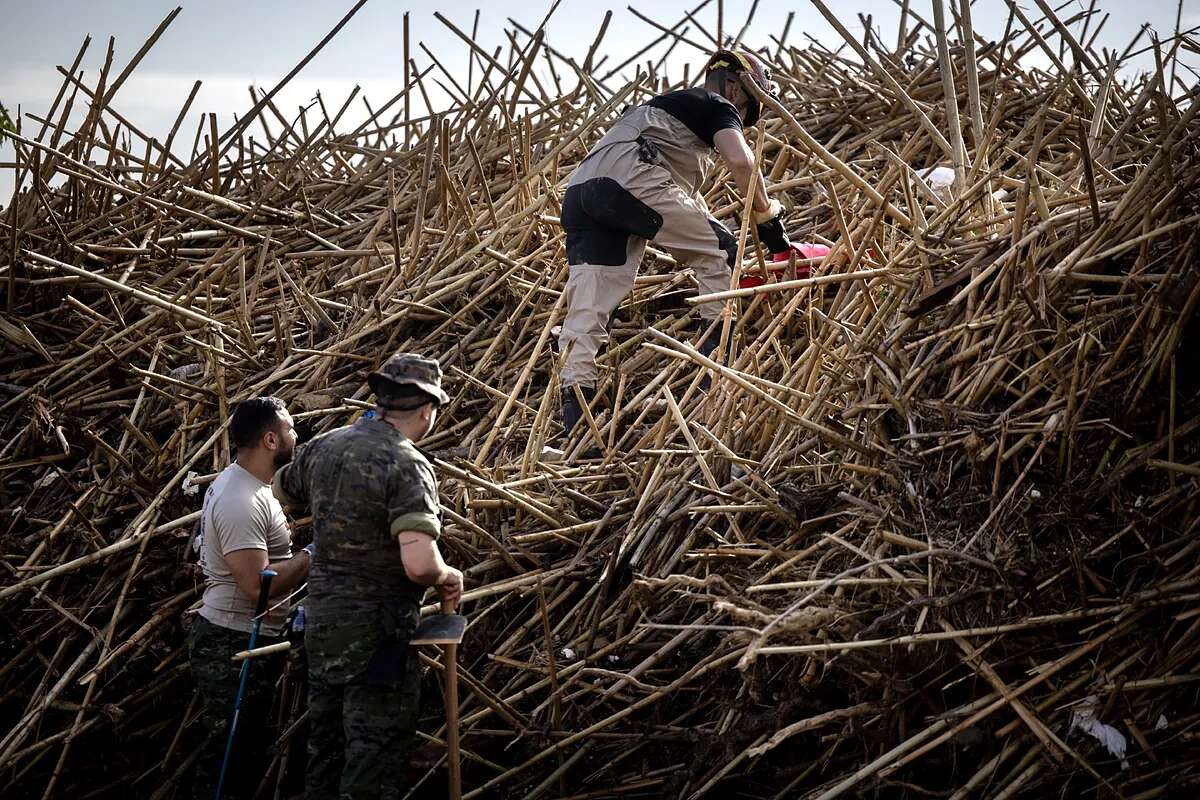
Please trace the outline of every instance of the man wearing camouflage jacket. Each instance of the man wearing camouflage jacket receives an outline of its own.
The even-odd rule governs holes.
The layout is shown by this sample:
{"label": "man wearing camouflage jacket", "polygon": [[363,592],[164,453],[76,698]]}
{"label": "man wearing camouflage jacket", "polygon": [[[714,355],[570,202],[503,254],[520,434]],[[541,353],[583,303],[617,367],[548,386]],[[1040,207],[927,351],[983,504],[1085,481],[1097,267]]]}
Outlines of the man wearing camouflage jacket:
{"label": "man wearing camouflage jacket", "polygon": [[320,436],[297,449],[295,460],[275,474],[272,490],[284,504],[310,506],[313,517],[315,555],[309,576],[306,636],[310,678],[307,800],[390,800],[402,796],[419,709],[419,678],[416,658],[407,644],[418,623],[419,605],[427,587],[434,586],[441,598],[455,604],[462,592],[462,573],[443,562],[437,543],[442,523],[436,481],[429,461],[413,444],[432,429],[438,406],[447,402],[438,361],[400,352],[368,379],[377,399],[376,415]]}

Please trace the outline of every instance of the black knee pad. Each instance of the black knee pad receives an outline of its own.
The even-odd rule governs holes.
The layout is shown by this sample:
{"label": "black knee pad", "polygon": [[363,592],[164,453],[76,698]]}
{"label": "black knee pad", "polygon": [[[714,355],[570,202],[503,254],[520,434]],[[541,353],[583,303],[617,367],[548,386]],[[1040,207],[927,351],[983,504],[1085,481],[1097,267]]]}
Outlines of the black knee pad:
{"label": "black knee pad", "polygon": [[612,178],[598,177],[568,188],[565,194],[560,220],[566,233],[568,264],[582,263],[613,266],[622,265],[626,260],[628,237],[632,235],[651,240],[662,226],[663,220],[660,214],[637,198]]}
{"label": "black knee pad", "polygon": [[628,234],[595,226],[566,229],[565,239],[568,264],[572,265],[585,264],[612,266],[619,266],[625,263],[627,250]]}
{"label": "black knee pad", "polygon": [[727,265],[732,268],[735,262],[737,254],[737,240],[727,228],[721,223],[715,219],[710,217],[708,221],[718,240],[719,247],[726,252],[726,257]]}

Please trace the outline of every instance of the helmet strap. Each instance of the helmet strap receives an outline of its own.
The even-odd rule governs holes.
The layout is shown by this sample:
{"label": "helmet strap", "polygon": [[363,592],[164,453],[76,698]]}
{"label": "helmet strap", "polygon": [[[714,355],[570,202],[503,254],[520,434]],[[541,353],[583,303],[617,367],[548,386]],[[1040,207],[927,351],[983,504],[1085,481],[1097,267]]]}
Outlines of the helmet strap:
{"label": "helmet strap", "polygon": [[757,92],[762,90],[755,85],[753,77],[745,72],[741,72],[738,77],[742,85],[743,92],[746,96],[747,108],[746,118],[744,124],[752,126],[760,119],[762,110],[762,105]]}

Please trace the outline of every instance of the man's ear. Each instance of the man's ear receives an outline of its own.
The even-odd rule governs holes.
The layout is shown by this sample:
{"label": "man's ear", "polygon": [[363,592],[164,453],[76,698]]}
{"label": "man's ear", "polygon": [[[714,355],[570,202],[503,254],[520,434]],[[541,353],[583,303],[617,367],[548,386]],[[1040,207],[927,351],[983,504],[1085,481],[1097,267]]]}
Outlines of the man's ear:
{"label": "man's ear", "polygon": [[269,450],[274,450],[278,448],[280,439],[278,433],[274,431],[267,431],[260,440],[265,448]]}

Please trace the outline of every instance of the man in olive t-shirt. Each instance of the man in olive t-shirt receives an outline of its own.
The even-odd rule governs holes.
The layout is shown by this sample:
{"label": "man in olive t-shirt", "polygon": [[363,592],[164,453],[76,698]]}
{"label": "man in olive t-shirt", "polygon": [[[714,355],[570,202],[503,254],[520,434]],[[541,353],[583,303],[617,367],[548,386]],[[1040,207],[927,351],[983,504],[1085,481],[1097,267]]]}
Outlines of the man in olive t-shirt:
{"label": "man in olive t-shirt", "polygon": [[389,359],[369,380],[377,401],[376,415],[319,436],[297,449],[296,459],[276,473],[272,489],[282,502],[311,508],[316,549],[306,604],[305,644],[309,662],[309,754],[306,800],[396,799],[402,796],[419,709],[418,661],[407,645],[419,619],[419,605],[427,586],[434,586],[443,600],[455,602],[462,589],[462,573],[444,564],[437,543],[442,527],[436,480],[430,462],[412,442],[425,436],[434,423],[437,407],[446,402],[438,362],[403,352]]}

